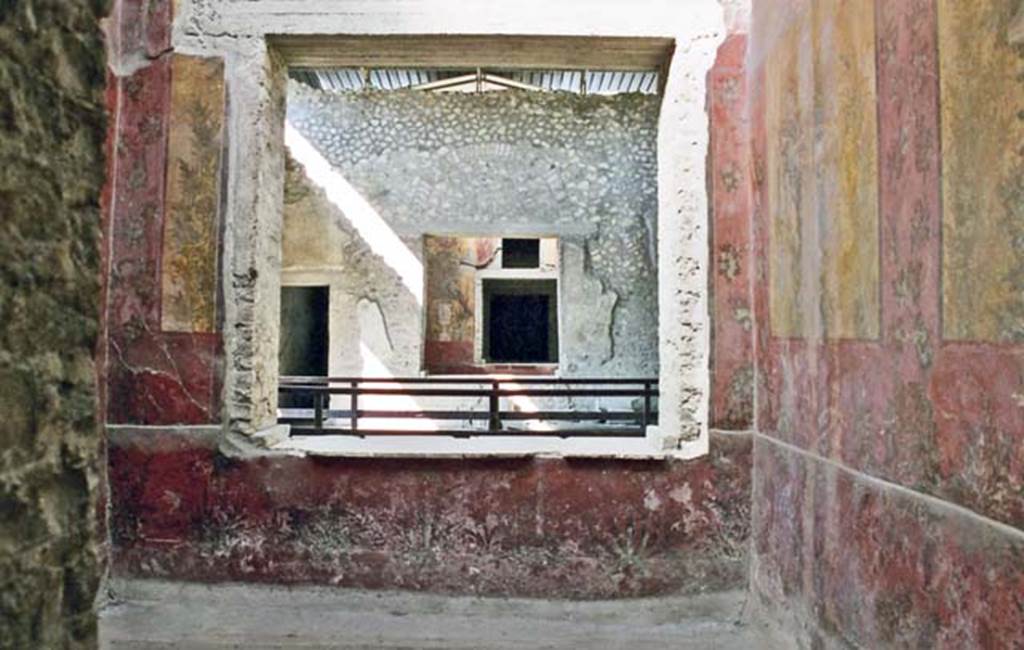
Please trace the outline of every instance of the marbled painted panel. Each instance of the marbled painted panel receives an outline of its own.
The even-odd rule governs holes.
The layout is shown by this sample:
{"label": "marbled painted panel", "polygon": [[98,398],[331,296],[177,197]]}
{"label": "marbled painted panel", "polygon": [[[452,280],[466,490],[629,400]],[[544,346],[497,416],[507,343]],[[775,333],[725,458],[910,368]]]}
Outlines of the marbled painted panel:
{"label": "marbled painted panel", "polygon": [[156,425],[167,424],[205,424],[219,421],[221,382],[222,343],[219,334],[156,333],[144,331],[112,334],[109,342],[110,348],[108,421],[112,423]]}
{"label": "marbled painted panel", "polygon": [[171,84],[162,262],[162,330],[177,332],[212,332],[216,330],[218,277],[220,168],[224,120],[224,65],[222,60],[175,54],[171,60]]}
{"label": "marbled painted panel", "polygon": [[816,143],[815,167],[823,171],[823,194],[815,216],[821,223],[823,315],[827,335],[831,338],[877,339],[880,329],[877,103],[875,47],[875,0],[827,0],[815,3],[814,50],[821,57],[816,63],[815,113],[824,113],[815,128],[821,140]]}
{"label": "marbled painted panel", "polygon": [[1017,0],[938,0],[942,138],[943,236],[943,335],[945,339],[1024,343],[1024,145],[1024,81],[1024,49],[1008,42],[1011,21],[1019,7]]}
{"label": "marbled painted panel", "polygon": [[879,334],[880,323],[876,107],[874,7],[872,0],[837,1],[814,2],[791,23],[766,60],[766,125],[770,140],[766,163],[768,201],[773,207],[770,238],[770,317],[773,334],[784,337],[875,339]]}
{"label": "marbled painted panel", "polygon": [[805,320],[816,316],[818,309],[808,309],[812,297],[802,278],[802,265],[804,256],[804,221],[809,223],[813,202],[813,188],[810,177],[812,148],[813,118],[811,111],[813,99],[813,82],[810,65],[801,64],[801,52],[809,51],[809,14],[805,13],[793,22],[775,44],[764,66],[764,134],[768,141],[765,151],[765,180],[766,200],[773,210],[765,215],[769,222],[767,256],[770,281],[768,312],[772,334],[791,337],[810,331],[812,325]]}

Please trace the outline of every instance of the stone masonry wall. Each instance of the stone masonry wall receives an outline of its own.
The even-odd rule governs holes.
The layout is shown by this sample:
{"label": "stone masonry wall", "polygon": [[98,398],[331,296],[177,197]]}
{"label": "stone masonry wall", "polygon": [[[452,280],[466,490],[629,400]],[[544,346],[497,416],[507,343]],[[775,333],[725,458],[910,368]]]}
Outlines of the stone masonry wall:
{"label": "stone masonry wall", "polygon": [[[341,174],[422,261],[424,233],[475,236],[553,235],[562,238],[561,310],[562,326],[560,362],[564,375],[655,375],[657,371],[657,134],[659,97],[638,95],[600,96],[509,91],[480,94],[405,92],[336,93],[319,91],[293,81],[289,88],[288,119]],[[352,305],[365,298],[376,300],[385,323],[408,323],[395,330],[408,339],[392,337],[394,358],[384,360],[389,367],[417,370],[421,354],[420,314],[395,288],[395,273],[366,274],[365,263],[351,263],[353,250],[323,245],[324,241],[348,241],[352,229],[339,214],[300,186],[301,177],[291,174],[286,195],[283,271],[335,268],[359,279],[344,279]]]}
{"label": "stone masonry wall", "polygon": [[0,492],[0,646],[12,648],[91,647],[96,639],[94,602],[102,567],[97,525],[102,446],[96,419],[97,383],[93,360],[100,300],[99,207],[104,175],[103,43],[98,24],[107,3],[81,0],[46,2],[30,0],[0,4],[0,279]]}

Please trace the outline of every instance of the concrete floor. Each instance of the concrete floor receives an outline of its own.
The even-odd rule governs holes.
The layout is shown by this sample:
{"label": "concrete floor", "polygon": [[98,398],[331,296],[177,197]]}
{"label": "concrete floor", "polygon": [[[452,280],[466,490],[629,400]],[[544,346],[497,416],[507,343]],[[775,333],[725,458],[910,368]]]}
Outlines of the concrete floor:
{"label": "concrete floor", "polygon": [[293,588],[246,585],[203,585],[146,581],[116,581],[110,586],[117,600],[103,610],[100,622],[101,648],[122,650],[183,648],[201,650],[232,648],[263,650],[284,648],[495,649],[628,648],[632,650],[671,648],[682,650],[780,650],[794,647],[770,627],[753,624],[739,625],[746,597],[741,592],[682,598],[593,602],[454,597],[393,592],[367,592],[314,587]]}

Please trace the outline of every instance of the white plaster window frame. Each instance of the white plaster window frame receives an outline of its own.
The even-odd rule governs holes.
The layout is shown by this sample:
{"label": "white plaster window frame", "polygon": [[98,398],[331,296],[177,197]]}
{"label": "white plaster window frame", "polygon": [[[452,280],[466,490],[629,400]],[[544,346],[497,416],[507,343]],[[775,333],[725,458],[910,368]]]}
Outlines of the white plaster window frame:
{"label": "white plaster window frame", "polygon": [[504,366],[521,366],[525,368],[549,368],[557,370],[560,365],[560,361],[548,362],[493,362],[484,357],[484,330],[487,325],[484,321],[484,283],[488,280],[526,281],[555,280],[556,314],[558,349],[558,357],[561,358],[562,350],[563,313],[561,279],[558,272],[518,269],[502,271],[498,270],[477,272],[474,283],[475,298],[474,315],[474,362],[478,365],[498,363]]}
{"label": "white plaster window frame", "polygon": [[[563,329],[563,310],[561,283],[561,238],[549,235],[535,236],[516,235],[515,238],[539,238],[542,248],[546,239],[554,239],[556,264],[550,269],[545,268],[543,262],[543,249],[541,253],[541,262],[538,268],[503,268],[503,251],[499,250],[489,266],[476,271],[474,281],[474,364],[483,365],[491,363],[484,356],[484,329],[486,325],[483,318],[484,304],[484,292],[483,285],[486,280],[554,280],[556,284],[557,334],[559,360],[562,355]],[[520,366],[532,368],[548,368],[557,373],[561,361],[542,363],[501,363],[505,366]]]}
{"label": "white plaster window frame", "polygon": [[[224,253],[225,322],[224,450],[230,454],[425,457],[490,457],[536,455],[643,458],[695,458],[708,453],[709,352],[707,203],[705,165],[709,139],[706,106],[706,74],[726,33],[725,18],[735,26],[749,13],[746,0],[603,0],[598,6],[587,0],[528,0],[508,6],[491,2],[428,0],[413,4],[390,0],[301,0],[236,3],[222,0],[182,0],[176,14],[172,44],[178,53],[225,58],[229,101]],[[287,427],[276,424],[277,363],[284,163],[284,117],[288,66],[267,39],[272,35],[300,35],[305,38],[345,35],[494,35],[663,37],[674,39],[675,49],[664,84],[658,131],[658,197],[660,424],[643,439],[478,438],[451,440],[438,437],[390,439],[309,440],[288,437]]]}

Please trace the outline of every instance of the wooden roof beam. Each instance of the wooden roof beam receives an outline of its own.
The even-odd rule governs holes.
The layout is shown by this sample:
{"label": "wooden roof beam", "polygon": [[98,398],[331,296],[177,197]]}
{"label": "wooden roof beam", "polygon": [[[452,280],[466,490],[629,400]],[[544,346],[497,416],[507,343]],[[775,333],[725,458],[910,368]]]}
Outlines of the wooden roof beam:
{"label": "wooden roof beam", "polygon": [[674,39],[649,37],[459,35],[331,35],[280,35],[268,37],[270,44],[291,67],[343,67],[460,69],[473,68],[508,69],[549,69],[639,71],[661,70],[668,62],[674,49]]}

